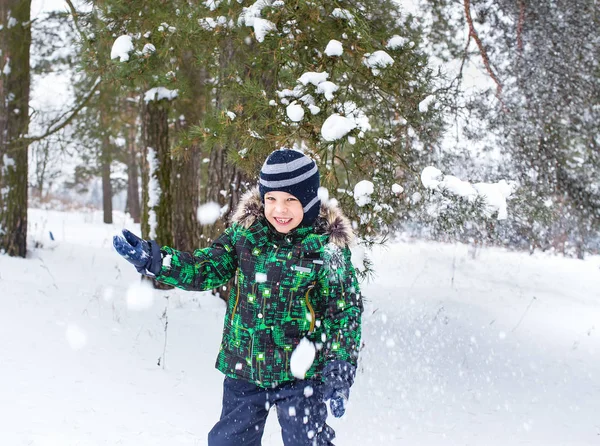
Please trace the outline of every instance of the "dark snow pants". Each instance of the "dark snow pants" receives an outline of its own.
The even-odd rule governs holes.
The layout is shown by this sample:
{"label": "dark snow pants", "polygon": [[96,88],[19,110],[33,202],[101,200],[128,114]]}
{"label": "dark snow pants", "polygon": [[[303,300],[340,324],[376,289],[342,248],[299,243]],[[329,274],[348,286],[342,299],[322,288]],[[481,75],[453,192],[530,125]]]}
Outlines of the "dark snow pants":
{"label": "dark snow pants", "polygon": [[327,408],[324,402],[320,383],[308,380],[291,382],[272,389],[264,389],[246,381],[226,377],[224,383],[222,417],[208,434],[208,446],[260,446],[269,409],[272,405],[276,406],[278,419],[282,430],[282,437],[285,446],[334,446],[331,442],[335,435],[333,429],[326,424]]}

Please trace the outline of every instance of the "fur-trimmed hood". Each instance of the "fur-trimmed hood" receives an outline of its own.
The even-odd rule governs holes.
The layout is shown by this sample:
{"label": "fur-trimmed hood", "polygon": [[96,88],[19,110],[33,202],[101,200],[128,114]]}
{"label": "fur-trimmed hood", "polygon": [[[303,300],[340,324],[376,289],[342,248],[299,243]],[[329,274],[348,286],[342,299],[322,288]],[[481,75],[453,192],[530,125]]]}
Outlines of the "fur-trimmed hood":
{"label": "fur-trimmed hood", "polygon": [[[328,235],[330,242],[342,248],[347,245],[351,245],[354,239],[354,236],[350,221],[344,216],[342,212],[338,207],[331,204],[322,202],[320,212],[314,224],[315,232]],[[231,218],[231,223],[237,223],[246,228],[250,228],[256,221],[264,216],[264,207],[257,187],[245,193],[240,200],[236,210]]]}

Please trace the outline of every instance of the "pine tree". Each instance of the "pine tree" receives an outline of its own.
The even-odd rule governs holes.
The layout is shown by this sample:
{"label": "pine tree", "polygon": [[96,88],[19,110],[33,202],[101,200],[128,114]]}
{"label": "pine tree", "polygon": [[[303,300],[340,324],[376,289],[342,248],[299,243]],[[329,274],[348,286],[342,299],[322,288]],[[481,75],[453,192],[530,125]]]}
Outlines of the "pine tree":
{"label": "pine tree", "polygon": [[[214,3],[199,21],[212,35],[209,46],[216,48],[213,71],[216,75],[219,106],[193,133],[212,150],[225,151],[228,160],[242,167],[252,184],[266,156],[275,148],[302,148],[316,157],[321,167],[323,183],[344,206],[362,235],[369,239],[384,230],[397,217],[395,213],[404,203],[391,190],[397,175],[410,188],[418,183],[419,166],[427,162],[429,145],[438,138],[442,126],[434,103],[444,99],[441,91],[434,97],[434,74],[428,69],[426,56],[418,50],[420,43],[420,29],[410,17],[402,18],[395,3],[386,1],[368,2],[294,2],[260,1],[248,7],[226,1]],[[359,206],[353,202],[352,189],[362,179],[367,179],[376,185],[369,203]],[[341,124],[347,126],[338,135]]]}

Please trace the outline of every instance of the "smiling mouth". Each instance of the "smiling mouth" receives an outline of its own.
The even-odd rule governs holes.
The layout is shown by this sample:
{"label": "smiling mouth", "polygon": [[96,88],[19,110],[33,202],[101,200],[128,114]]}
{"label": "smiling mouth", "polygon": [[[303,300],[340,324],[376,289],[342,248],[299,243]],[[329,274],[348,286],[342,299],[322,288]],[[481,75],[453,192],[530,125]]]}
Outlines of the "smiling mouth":
{"label": "smiling mouth", "polygon": [[284,225],[288,223],[293,219],[289,218],[278,218],[276,217],[274,218],[277,223]]}

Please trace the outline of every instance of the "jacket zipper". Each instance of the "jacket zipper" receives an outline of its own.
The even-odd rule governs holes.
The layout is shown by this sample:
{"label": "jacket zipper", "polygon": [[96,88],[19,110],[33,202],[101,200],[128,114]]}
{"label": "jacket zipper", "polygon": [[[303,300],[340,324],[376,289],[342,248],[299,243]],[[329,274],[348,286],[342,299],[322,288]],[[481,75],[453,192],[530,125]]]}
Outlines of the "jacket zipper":
{"label": "jacket zipper", "polygon": [[231,319],[231,323],[233,323],[233,321],[236,311],[239,302],[240,294],[240,286],[239,275],[237,275],[236,278],[237,285],[236,294],[236,298],[234,306],[232,312]]}
{"label": "jacket zipper", "polygon": [[311,286],[310,284],[308,291],[306,292],[305,299],[306,305],[309,310],[311,316],[311,320],[309,332],[313,332],[315,325],[315,313],[313,308],[309,300],[309,295],[311,291],[314,288],[315,284],[314,282]]}

